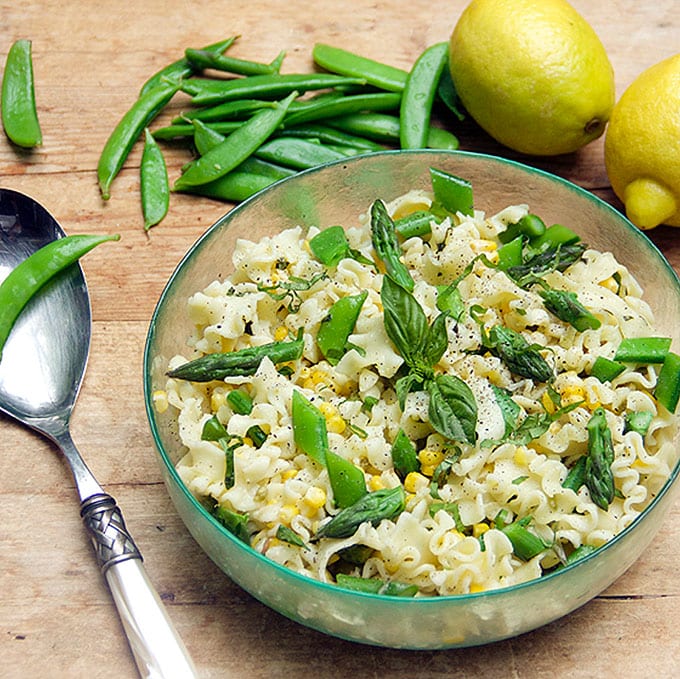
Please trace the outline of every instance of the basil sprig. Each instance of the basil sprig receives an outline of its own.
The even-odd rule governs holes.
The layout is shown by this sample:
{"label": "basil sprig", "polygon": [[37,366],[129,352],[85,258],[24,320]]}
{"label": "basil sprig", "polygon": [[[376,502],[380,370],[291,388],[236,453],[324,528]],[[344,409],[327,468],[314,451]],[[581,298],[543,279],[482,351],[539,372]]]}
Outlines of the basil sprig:
{"label": "basil sprig", "polygon": [[386,333],[404,360],[408,372],[397,380],[395,387],[400,404],[403,410],[407,394],[418,389],[425,389],[429,395],[428,415],[433,428],[447,438],[457,441],[474,443],[477,417],[477,405],[472,391],[459,377],[451,375],[435,375],[434,366],[441,359],[448,345],[446,315],[442,312],[429,326],[423,309],[413,295],[386,275],[381,287],[381,297],[384,313],[384,322]]}
{"label": "basil sprig", "polygon": [[414,282],[407,267],[400,259],[401,253],[394,222],[389,214],[383,201],[377,200],[371,205],[371,233],[373,246],[378,256],[384,263],[387,275],[397,284],[410,292],[414,287]]}

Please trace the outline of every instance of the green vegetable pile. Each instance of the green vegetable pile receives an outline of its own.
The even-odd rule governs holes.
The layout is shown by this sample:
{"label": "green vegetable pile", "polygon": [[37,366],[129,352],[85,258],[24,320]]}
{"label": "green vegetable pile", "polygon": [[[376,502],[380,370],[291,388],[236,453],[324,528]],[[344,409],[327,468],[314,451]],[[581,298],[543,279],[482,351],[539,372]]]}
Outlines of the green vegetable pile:
{"label": "green vegetable pile", "polygon": [[[352,156],[392,147],[458,149],[458,140],[451,132],[430,124],[434,105],[442,105],[462,119],[462,114],[449,73],[447,43],[439,43],[425,49],[408,72],[329,45],[317,44],[313,50],[313,61],[324,72],[281,74],[283,52],[268,64],[233,58],[226,54],[235,37],[199,49],[186,49],[184,57],[162,69],[144,84],[137,99],[112,132],[100,156],[97,171],[102,198],[109,199],[111,186],[136,141],[144,134],[145,144],[140,170],[142,206],[146,230],[159,223],[167,212],[171,190],[197,194],[232,202],[241,201],[269,185],[300,170]],[[191,139],[197,155],[170,187],[167,169],[157,140]],[[190,96],[192,106],[168,126],[149,132],[148,127],[179,91]]]}

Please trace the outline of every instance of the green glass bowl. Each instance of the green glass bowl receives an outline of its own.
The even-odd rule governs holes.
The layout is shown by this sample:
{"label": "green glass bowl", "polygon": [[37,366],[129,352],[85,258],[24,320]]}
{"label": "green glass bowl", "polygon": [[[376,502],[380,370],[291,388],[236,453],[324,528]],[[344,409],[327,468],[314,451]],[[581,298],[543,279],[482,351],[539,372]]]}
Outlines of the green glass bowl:
{"label": "green glass bowl", "polygon": [[670,506],[680,467],[677,463],[669,479],[642,515],[608,544],[570,567],[524,584],[468,595],[407,599],[354,592],[308,578],[284,568],[240,542],[218,523],[185,488],[174,467],[183,452],[171,411],[158,415],[152,406],[152,394],[165,386],[164,371],[171,356],[182,352],[192,329],[185,310],[188,297],[215,279],[230,275],[233,245],[240,236],[253,240],[299,224],[323,227],[354,222],[377,197],[388,201],[413,188],[430,189],[429,167],[435,167],[472,181],[476,207],[489,215],[511,204],[526,203],[548,223],[562,222],[578,232],[594,248],[610,251],[636,275],[657,318],[659,332],[674,339],[675,352],[680,345],[680,282],[671,267],[649,239],[609,205],[579,187],[544,172],[495,157],[464,152],[434,151],[388,151],[357,157],[306,171],[281,181],[239,205],[219,220],[193,245],[170,278],[151,320],[144,356],[144,387],[147,413],[167,489],[180,516],[199,545],[230,578],[263,603],[291,619],[325,633],[353,641],[394,648],[439,649],[479,645],[521,634],[557,619],[589,601],[626,571],[652,540]]}

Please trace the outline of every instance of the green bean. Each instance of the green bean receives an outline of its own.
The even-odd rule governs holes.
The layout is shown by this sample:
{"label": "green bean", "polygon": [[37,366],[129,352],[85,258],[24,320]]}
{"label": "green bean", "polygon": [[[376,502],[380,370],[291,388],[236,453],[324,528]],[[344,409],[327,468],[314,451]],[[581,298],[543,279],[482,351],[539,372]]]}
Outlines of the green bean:
{"label": "green bean", "polygon": [[14,42],[11,46],[7,56],[2,85],[2,123],[7,137],[15,144],[24,148],[32,148],[42,143],[42,135],[37,113],[35,95],[32,59],[32,44],[30,40],[21,39]]}
{"label": "green bean", "polygon": [[145,141],[140,168],[140,189],[145,231],[149,229],[160,222],[166,216],[169,205],[169,186],[167,168],[163,155],[158,145],[147,128],[145,128]]}
{"label": "green bean", "polygon": [[250,114],[262,108],[271,108],[276,104],[268,100],[244,99],[242,100],[228,101],[217,105],[188,111],[173,119],[172,124],[181,124],[188,121],[199,120],[206,122],[221,121],[231,119],[242,120],[245,114]]}
{"label": "green bean", "polygon": [[330,72],[364,79],[366,83],[390,92],[402,92],[405,86],[408,74],[404,70],[390,66],[336,47],[321,43],[314,44],[312,55],[315,63]]}
{"label": "green bean", "polygon": [[293,92],[273,109],[266,109],[259,112],[230,135],[220,145],[215,147],[189,165],[181,176],[176,180],[174,188],[178,190],[190,186],[208,183],[226,174],[237,166],[263,144],[280,125],[285,115],[287,108],[298,94]]}
{"label": "green bean", "polygon": [[325,89],[344,85],[365,84],[365,80],[358,78],[351,78],[330,74],[285,74],[283,75],[259,75],[228,80],[193,79],[182,82],[182,90],[192,96],[192,103],[201,105],[214,104],[226,101],[245,98],[265,98],[274,99],[288,95],[293,92],[302,93],[308,91]]}
{"label": "green bean", "polygon": [[100,188],[104,200],[108,200],[110,196],[110,185],[120,170],[132,147],[139,137],[144,128],[153,120],[179,89],[179,83],[175,80],[162,83],[139,97],[118,123],[109,137],[101,153],[98,163],[97,171]]}
{"label": "green bean", "polygon": [[654,395],[658,402],[671,413],[675,413],[680,396],[680,355],[669,351],[665,358],[657,380],[657,384],[654,391]]}
{"label": "green bean", "polygon": [[[287,138],[282,136],[275,137],[259,146],[253,153],[253,157],[272,163],[277,163],[285,167],[297,170],[311,168],[323,163],[330,162],[344,158],[347,154],[336,151],[311,140],[299,138]],[[224,141],[225,137],[215,130],[213,126],[208,126],[200,121],[193,121],[195,130],[194,139],[195,146],[201,155],[208,153],[212,148]]]}
{"label": "green bean", "polygon": [[234,412],[241,415],[248,415],[252,412],[253,406],[252,399],[242,389],[234,389],[227,394],[226,398],[227,402]]}
{"label": "green bean", "polygon": [[636,432],[643,437],[645,436],[654,417],[654,413],[651,411],[628,411],[625,416],[625,422],[624,433],[631,431]]}
{"label": "green bean", "polygon": [[663,363],[668,353],[672,342],[671,338],[661,337],[640,337],[636,338],[624,338],[619,345],[613,360],[624,363],[650,363],[659,364]]}
{"label": "green bean", "polygon": [[[177,82],[194,74],[196,70],[190,62],[184,57],[167,65],[158,71],[147,80],[143,85],[140,91],[140,96],[145,94],[165,81],[169,79]],[[203,50],[220,54],[228,49],[236,40],[239,36],[234,36],[225,40],[203,47]]]}
{"label": "green bean", "polygon": [[590,374],[598,379],[601,383],[611,381],[625,370],[625,366],[617,361],[611,360],[604,357],[598,356],[594,362],[590,372]]}
{"label": "green bean", "polygon": [[338,586],[354,591],[400,597],[413,597],[418,591],[417,585],[409,585],[394,581],[387,582],[377,578],[366,578],[338,573],[336,576],[336,582]]}
{"label": "green bean", "polygon": [[298,332],[298,338],[292,341],[279,341],[230,352],[208,354],[183,364],[172,370],[168,371],[167,375],[172,378],[198,382],[208,382],[234,376],[249,376],[255,373],[264,357],[269,358],[274,364],[283,363],[299,359],[302,355],[303,343],[302,332]]}
{"label": "green bean", "polygon": [[294,439],[296,446],[312,459],[324,466],[326,465],[326,456],[329,450],[325,416],[300,392],[294,389],[292,399],[292,419]]}
{"label": "green bean", "polygon": [[350,507],[367,494],[364,472],[354,464],[332,451],[328,450],[325,457],[325,461],[333,494],[335,505],[340,508]]}
{"label": "green bean", "polygon": [[348,154],[337,151],[328,146],[307,139],[293,138],[287,138],[282,136],[273,138],[263,144],[254,151],[254,155],[258,158],[296,169],[307,169],[326,163],[346,158]]}
{"label": "green bean", "polygon": [[349,134],[325,125],[316,123],[294,126],[285,128],[285,136],[289,137],[310,138],[318,139],[321,143],[334,144],[355,148],[362,151],[377,151],[384,150],[384,146],[368,139],[363,138],[359,136]]}
{"label": "green bean", "polygon": [[[170,140],[184,138],[194,136],[195,129],[192,122],[182,123],[175,123],[170,125],[155,129],[152,133],[155,139],[160,140]],[[224,134],[229,134],[242,126],[244,121],[237,120],[227,121],[211,122],[210,127],[214,130]]]}
{"label": "green bean", "polygon": [[471,216],[474,214],[473,199],[473,191],[470,182],[466,180],[451,174],[434,168],[430,168],[430,174],[435,201],[438,205],[443,208],[448,212],[452,214],[460,213]]}
{"label": "green bean", "polygon": [[332,305],[326,317],[321,321],[317,336],[317,344],[323,355],[331,365],[336,365],[347,351],[349,337],[353,332],[361,310],[368,294],[364,289],[361,293],[340,298]]}
{"label": "green bean", "polygon": [[435,218],[432,212],[424,211],[417,211],[404,217],[394,220],[395,230],[402,238],[407,239],[413,237],[425,235],[431,233],[431,223]]}
{"label": "green bean", "polygon": [[498,236],[500,243],[507,243],[513,240],[518,236],[522,236],[531,239],[537,238],[545,233],[546,229],[545,224],[539,216],[529,213],[516,222],[508,225]]}
{"label": "green bean", "polygon": [[82,235],[78,234],[64,237],[50,242],[26,258],[13,269],[0,284],[0,359],[2,355],[2,350],[19,315],[31,298],[55,275],[73,263],[96,246],[104,242],[119,240],[119,235]]}
{"label": "green bean", "polygon": [[405,493],[403,487],[400,485],[393,488],[380,490],[368,493],[352,505],[343,509],[318,529],[314,539],[329,538],[340,538],[349,537],[354,534],[360,525],[365,522],[369,522],[375,527],[383,520],[390,520],[395,518],[405,509]]}
{"label": "green bean", "polygon": [[237,168],[210,183],[183,188],[181,192],[234,203],[243,201],[275,183],[278,180],[267,175],[251,172],[241,171]]}
{"label": "green bean", "polygon": [[402,149],[426,148],[431,114],[437,88],[442,72],[448,62],[448,45],[445,41],[428,47],[416,60],[407,78],[400,106],[400,143]]}
{"label": "green bean", "polygon": [[461,122],[465,120],[464,108],[460,100],[451,76],[450,70],[447,66],[443,71],[441,75],[437,90],[438,97],[452,114]]}
{"label": "green bean", "polygon": [[255,75],[278,74],[285,55],[283,51],[269,64],[262,63],[226,56],[210,50],[187,48],[185,52],[185,59],[196,69],[212,69],[247,76]]}
{"label": "green bean", "polygon": [[324,99],[311,105],[307,105],[304,109],[288,115],[284,125],[292,126],[339,116],[371,110],[383,111],[396,109],[400,106],[401,97],[400,93],[366,93],[336,98]]}
{"label": "green bean", "polygon": [[[364,112],[324,120],[325,124],[349,133],[368,138],[377,142],[396,144],[400,143],[400,135],[401,123],[399,117],[384,113]],[[459,146],[458,139],[449,131],[430,125],[428,132],[427,147],[437,149],[456,150]]]}

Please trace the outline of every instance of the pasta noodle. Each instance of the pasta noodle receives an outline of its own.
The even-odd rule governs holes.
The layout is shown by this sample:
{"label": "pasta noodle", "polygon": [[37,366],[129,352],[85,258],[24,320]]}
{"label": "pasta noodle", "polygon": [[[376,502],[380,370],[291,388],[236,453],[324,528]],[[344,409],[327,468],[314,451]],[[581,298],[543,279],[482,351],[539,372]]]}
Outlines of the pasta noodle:
{"label": "pasta noodle", "polygon": [[[418,384],[401,397],[395,385],[405,371],[405,358],[387,333],[381,288],[386,275],[373,246],[369,213],[356,224],[343,225],[350,249],[336,264],[324,265],[313,253],[309,242],[320,232],[315,226],[291,228],[256,242],[238,240],[233,256],[234,271],[227,280],[214,282],[188,299],[187,313],[195,326],[185,355],[172,358],[170,370],[201,356],[292,340],[302,328],[302,357],[281,365],[264,356],[253,373],[200,382],[170,377],[166,387],[186,452],[176,465],[183,482],[198,499],[245,519],[251,547],[296,572],[331,583],[338,573],[415,585],[419,596],[454,595],[505,587],[537,577],[560,564],[580,546],[599,547],[635,520],[662,486],[676,461],[677,419],[652,397],[659,366],[629,365],[609,382],[591,375],[596,357],[613,358],[622,338],[654,335],[654,320],[637,281],[612,255],[587,248],[571,266],[546,272],[542,278],[552,289],[576,293],[581,304],[598,320],[598,326],[578,330],[546,308],[538,286],[522,285],[497,266],[500,233],[529,213],[527,205],[513,205],[493,216],[454,214],[432,222],[430,233],[400,242],[400,255],[414,282],[412,294],[431,326],[440,313],[441,290],[455,281],[465,312],[445,318],[447,345],[433,368],[435,375],[455,375],[467,385],[476,403],[475,441],[451,440],[431,423],[432,392]],[[317,531],[339,513],[329,468],[302,450],[296,440],[292,401],[297,391],[324,416],[329,450],[361,471],[367,492],[404,487],[405,503],[398,515],[361,523],[347,536],[315,538]],[[564,485],[579,459],[589,456],[589,424],[596,412],[603,412],[615,455],[610,467],[616,493],[604,508],[594,500],[587,484]],[[554,379],[543,381],[519,375],[484,337],[497,325],[520,334],[554,370]],[[337,300],[366,293],[343,354],[335,363],[324,357],[316,336]],[[395,464],[393,447],[400,431],[414,445],[418,468],[405,473]],[[391,215],[433,203],[431,194],[418,190],[386,204]],[[644,434],[626,428],[626,413],[651,412],[651,423]],[[540,545],[536,553],[524,554],[507,526],[519,527]],[[227,398],[234,389],[247,394],[253,409],[240,413]],[[203,429],[214,417],[224,428],[227,437],[206,440]],[[526,438],[519,437],[521,422],[537,424]],[[508,411],[515,418],[514,434],[508,431]]]}

